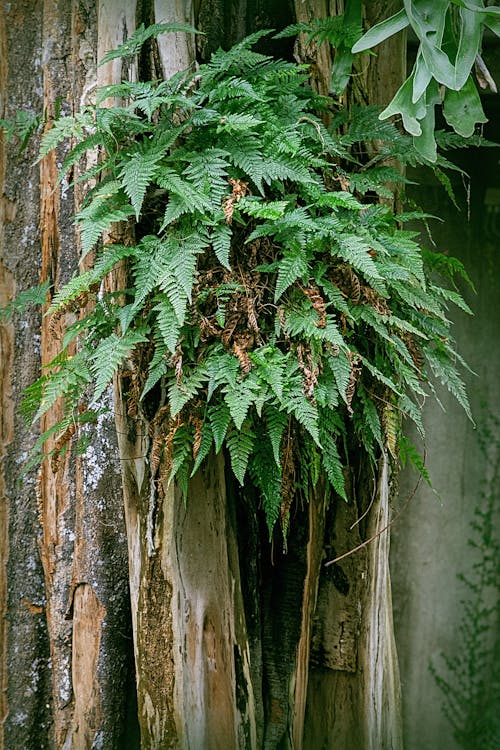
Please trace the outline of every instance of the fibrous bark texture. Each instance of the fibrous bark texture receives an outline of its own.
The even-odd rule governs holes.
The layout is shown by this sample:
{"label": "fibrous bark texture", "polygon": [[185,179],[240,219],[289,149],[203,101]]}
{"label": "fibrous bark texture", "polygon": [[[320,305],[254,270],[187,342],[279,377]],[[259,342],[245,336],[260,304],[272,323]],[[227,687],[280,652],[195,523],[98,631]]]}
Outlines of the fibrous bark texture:
{"label": "fibrous bark texture", "polygon": [[[18,484],[19,471],[36,436],[16,415],[23,389],[56,354],[70,316],[52,319],[32,312],[0,328],[0,460],[0,605],[3,615],[0,637],[0,740],[5,748],[73,750],[128,748],[202,750],[317,748],[399,748],[397,663],[393,649],[387,538],[328,569],[323,562],[377,533],[388,519],[388,467],[382,460],[379,481],[362,474],[351,481],[351,504],[335,504],[320,490],[302,507],[295,507],[286,551],[281,540],[269,541],[258,498],[247,488],[236,488],[221,456],[212,456],[190,483],[186,503],[175,486],[167,484],[167,459],[158,460],[158,450],[170,430],[165,400],[130,409],[130,381],[146,364],[130,360],[102,401],[110,411],[100,419],[86,454],[60,451],[53,437],[45,448],[56,453]],[[97,87],[143,74],[164,78],[205,58],[220,45],[227,47],[251,31],[343,11],[342,2],[183,1],[43,0],[0,5],[0,90],[3,116],[12,116],[17,108],[45,114],[46,130],[57,111],[70,115],[92,101]],[[74,179],[57,184],[58,168],[69,146],[62,146],[35,166],[36,143],[20,156],[0,143],[0,306],[16,292],[48,279],[56,292],[80,265],[80,245],[72,220],[86,189]],[[176,21],[195,25],[207,34],[195,42],[191,34],[166,35],[148,47],[137,66],[116,60],[96,69],[96,59],[120,43],[141,23]],[[315,86],[327,94],[332,60],[328,50],[297,45],[294,54],[313,63]],[[292,43],[263,41],[263,51],[292,58]],[[117,224],[102,242],[134,240],[130,226]],[[62,406],[58,402],[43,416],[42,430],[58,420]],[[111,289],[121,288],[126,278],[124,270],[106,281]],[[99,154],[89,151],[86,162],[95,163]],[[376,65],[388,66],[383,54]]]}

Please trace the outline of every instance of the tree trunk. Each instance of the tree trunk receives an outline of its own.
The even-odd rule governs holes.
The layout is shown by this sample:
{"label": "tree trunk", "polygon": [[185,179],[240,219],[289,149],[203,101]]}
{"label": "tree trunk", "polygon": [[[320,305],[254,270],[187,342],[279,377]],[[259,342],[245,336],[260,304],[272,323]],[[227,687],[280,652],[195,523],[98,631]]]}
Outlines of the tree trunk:
{"label": "tree trunk", "polygon": [[[370,476],[352,482],[351,504],[328,502],[323,490],[310,497],[307,507],[295,509],[286,552],[270,542],[255,494],[235,487],[221,457],[211,457],[190,483],[185,505],[175,486],[166,484],[166,462],[157,458],[169,431],[164,399],[153,409],[142,409],[130,396],[145,364],[132,360],[105,397],[115,416],[103,417],[84,457],[62,452],[52,438],[46,449],[57,453],[43,464],[37,479],[38,511],[35,500],[33,472],[18,486],[19,466],[36,436],[15,417],[23,389],[57,352],[65,321],[31,315],[0,329],[1,459],[0,605],[2,610],[0,681],[3,741],[6,748],[138,748],[221,748],[399,748],[397,667],[392,636],[387,536],[339,564],[325,569],[322,563],[375,534],[388,518],[388,466],[383,458],[373,502],[361,524],[356,521],[372,500]],[[0,5],[0,102],[10,102],[2,117],[27,106],[52,118],[57,107],[70,114],[92,99],[96,87],[138,75],[138,68],[115,61],[97,69],[94,62],[133,31],[139,21],[180,21],[196,25],[208,35],[196,44],[189,35],[165,35],[140,64],[157,76],[167,76],[200,58],[260,27],[274,27],[342,11],[342,3],[313,0],[291,4],[258,0],[149,1],[103,0],[97,6],[89,0],[43,0]],[[57,291],[79,265],[79,243],[71,218],[82,202],[82,186],[56,185],[58,164],[66,146],[41,160],[38,184],[32,145],[20,158],[10,154],[0,145],[0,303],[40,280],[51,279]],[[314,61],[318,89],[327,93],[331,66],[329,51],[298,47],[295,53]],[[370,69],[373,81],[392,75],[384,96],[398,79],[382,51]],[[118,225],[105,241],[130,240],[130,227]],[[62,407],[58,403],[45,415],[42,430],[56,422]],[[25,344],[36,339],[41,324],[41,352]],[[291,56],[290,42],[284,41],[278,54]]]}

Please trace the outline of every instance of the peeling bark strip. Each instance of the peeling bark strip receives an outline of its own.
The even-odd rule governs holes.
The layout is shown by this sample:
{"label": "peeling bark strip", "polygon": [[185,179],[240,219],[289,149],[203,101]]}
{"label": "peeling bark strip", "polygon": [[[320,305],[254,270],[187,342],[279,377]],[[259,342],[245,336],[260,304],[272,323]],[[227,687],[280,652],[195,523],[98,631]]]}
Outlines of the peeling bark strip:
{"label": "peeling bark strip", "polygon": [[[55,745],[58,749],[70,738],[73,707],[73,695],[71,674],[72,626],[65,616],[71,577],[71,562],[73,553],[74,521],[74,469],[68,452],[55,472],[47,461],[41,466],[39,478],[42,536],[40,551],[45,577],[47,604],[47,618],[53,675]],[[57,185],[57,154],[51,151],[40,163],[40,233],[42,258],[41,281],[49,279],[57,286],[61,275],[69,272],[64,267],[60,236],[63,223],[69,224],[72,208],[67,201],[61,212],[60,189]],[[57,99],[68,100],[67,72],[63,60],[70,55],[70,5],[47,0],[43,3],[43,108],[49,119],[54,116],[54,109]],[[41,345],[42,367],[51,361],[59,351],[59,338],[63,332],[59,324],[56,336],[52,331],[49,320],[45,315],[42,320]],[[41,427],[43,432],[63,417],[63,406],[59,401],[43,417]],[[49,452],[54,448],[56,435],[47,442],[45,450]],[[75,253],[69,259],[70,268],[77,265]],[[72,237],[62,238],[63,246]]]}
{"label": "peeling bark strip", "polygon": [[[115,436],[111,416],[99,419],[94,441],[84,457],[72,458],[70,450],[57,464],[45,461],[40,470],[41,521],[43,533],[40,551],[45,574],[48,623],[53,674],[55,747],[83,750],[99,742],[102,747],[116,747],[123,737],[127,702],[129,606],[128,602],[125,534]],[[96,46],[96,20],[94,3],[83,0],[79,2],[45,0],[43,8],[43,62],[44,108],[50,120],[57,102],[70,113],[77,110],[95,84],[95,59],[92,51]],[[42,160],[40,167],[40,228],[42,259],[41,280],[51,279],[56,290],[70,277],[77,265],[79,244],[72,225],[72,216],[80,207],[81,191],[61,190],[57,183],[59,153],[52,152]],[[49,363],[59,350],[64,324],[63,317],[54,327],[45,316],[42,323],[42,364]],[[63,413],[63,404],[57,403],[44,415],[42,429],[46,429],[59,420]],[[45,444],[48,452],[54,447],[55,436]],[[71,72],[66,66],[66,60],[72,60]]]}
{"label": "peeling bark strip", "polygon": [[73,719],[72,750],[86,750],[92,746],[102,723],[102,707],[99,683],[97,673],[102,627],[106,611],[89,584],[80,584],[74,593],[73,606],[72,680],[75,691],[75,701]]}
{"label": "peeling bark strip", "polygon": [[[366,666],[367,680],[365,696],[368,733],[367,750],[399,750],[402,746],[401,701],[398,663],[394,635],[389,561],[390,533],[382,533],[368,547],[368,556],[370,575],[370,586],[366,602],[367,620],[365,640],[361,655]],[[369,539],[389,524],[389,471],[387,454],[384,454],[380,462],[376,509],[371,515],[371,521],[366,531]]]}
{"label": "peeling bark strip", "polygon": [[[8,713],[7,690],[8,680],[7,661],[7,564],[9,553],[9,508],[4,471],[4,462],[6,454],[6,448],[12,439],[14,417],[12,399],[12,365],[14,344],[13,340],[14,334],[13,325],[0,325],[0,750],[4,750],[4,723]],[[6,153],[4,136],[0,133],[0,307],[6,305],[14,292],[14,283],[12,275],[4,264],[5,235],[4,227],[7,220],[14,218],[8,211],[9,203],[5,194],[5,169]],[[7,47],[5,17],[2,3],[0,10],[0,119],[5,117],[5,104],[7,93]]]}

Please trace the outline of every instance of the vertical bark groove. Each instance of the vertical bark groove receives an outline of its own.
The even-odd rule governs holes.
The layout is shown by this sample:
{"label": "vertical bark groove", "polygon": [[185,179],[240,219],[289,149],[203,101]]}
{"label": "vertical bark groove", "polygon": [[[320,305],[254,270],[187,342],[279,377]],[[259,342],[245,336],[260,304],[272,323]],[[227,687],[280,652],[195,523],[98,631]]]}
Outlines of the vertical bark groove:
{"label": "vertical bark groove", "polygon": [[[8,713],[7,692],[8,673],[7,668],[7,566],[9,551],[9,508],[4,471],[4,463],[7,445],[12,441],[14,420],[12,398],[13,339],[14,335],[13,324],[0,324],[0,750],[4,749],[4,736],[3,725]],[[3,253],[5,246],[4,224],[13,218],[8,199],[5,195],[5,137],[0,133],[0,307],[5,306],[14,293],[14,278],[4,264]],[[7,41],[3,3],[0,7],[0,118],[5,117],[5,104],[7,93]]]}

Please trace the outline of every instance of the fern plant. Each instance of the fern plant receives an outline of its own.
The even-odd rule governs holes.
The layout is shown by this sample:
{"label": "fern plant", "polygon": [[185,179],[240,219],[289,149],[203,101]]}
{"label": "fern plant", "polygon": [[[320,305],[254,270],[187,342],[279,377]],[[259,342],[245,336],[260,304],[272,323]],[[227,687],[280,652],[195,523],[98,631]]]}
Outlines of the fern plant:
{"label": "fern plant", "polygon": [[[453,263],[420,246],[416,232],[403,228],[405,217],[369,200],[369,191],[383,192],[381,165],[361,165],[355,156],[365,140],[377,138],[383,152],[418,163],[419,156],[410,139],[369,109],[347,115],[309,88],[307,67],[262,55],[252,48],[267,32],[261,30],[226,52],[220,50],[194,73],[182,73],[165,82],[127,82],[100,90],[97,102],[117,96],[126,103],[116,107],[94,106],[75,116],[59,118],[42,139],[40,158],[69,138],[74,145],[62,166],[60,179],[92,148],[101,148],[100,162],[80,177],[95,181],[75,222],[80,226],[83,255],[93,252],[92,267],[55,291],[47,314],[58,320],[68,312],[79,314],[64,334],[60,353],[26,395],[26,414],[39,416],[60,397],[66,408],[59,432],[95,413],[104,390],[120,368],[130,373],[130,413],[141,411],[151,420],[167,401],[171,425],[160,447],[170,475],[183,485],[209,455],[225,448],[238,483],[252,482],[261,496],[270,532],[280,517],[286,526],[291,499],[321,481],[345,499],[343,469],[349,449],[361,445],[373,461],[386,446],[393,452],[398,419],[407,415],[420,426],[421,403],[433,390],[431,375],[443,380],[470,415],[450,331],[449,306],[467,307],[456,291],[441,286],[455,270]],[[125,245],[102,239],[117,221],[133,224],[135,241]],[[103,283],[111,269],[127,265],[127,287],[110,293]],[[147,30],[111,53],[116,56],[136,53]],[[76,342],[77,356],[68,355]]]}

